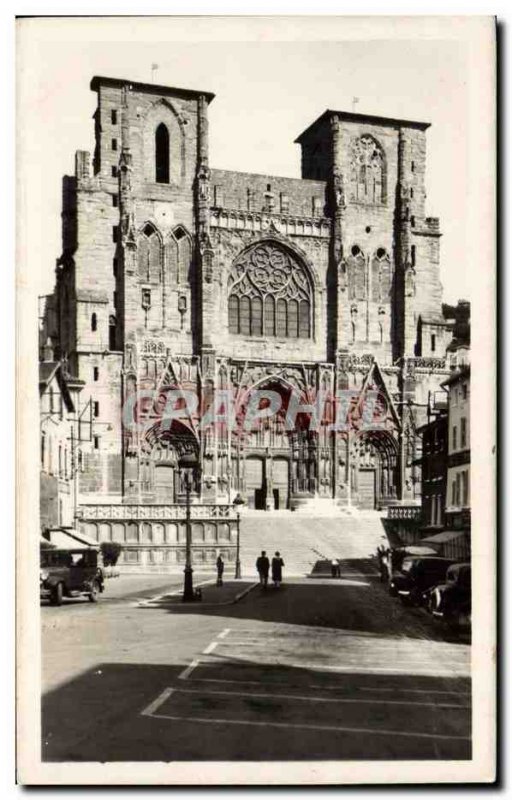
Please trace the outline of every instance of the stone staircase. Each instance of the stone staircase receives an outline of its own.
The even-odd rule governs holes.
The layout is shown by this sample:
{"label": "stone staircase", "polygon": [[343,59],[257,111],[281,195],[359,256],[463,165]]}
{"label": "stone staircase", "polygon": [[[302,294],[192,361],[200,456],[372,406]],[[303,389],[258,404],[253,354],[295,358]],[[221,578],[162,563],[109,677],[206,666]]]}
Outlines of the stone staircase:
{"label": "stone staircase", "polygon": [[378,545],[387,543],[381,515],[377,512],[361,512],[343,513],[336,509],[329,515],[317,515],[285,511],[267,512],[244,511],[241,518],[241,561],[243,578],[256,576],[255,562],[263,549],[271,559],[277,549],[285,561],[285,576],[302,576],[310,574],[317,561],[335,558],[345,561],[367,559],[374,555]]}

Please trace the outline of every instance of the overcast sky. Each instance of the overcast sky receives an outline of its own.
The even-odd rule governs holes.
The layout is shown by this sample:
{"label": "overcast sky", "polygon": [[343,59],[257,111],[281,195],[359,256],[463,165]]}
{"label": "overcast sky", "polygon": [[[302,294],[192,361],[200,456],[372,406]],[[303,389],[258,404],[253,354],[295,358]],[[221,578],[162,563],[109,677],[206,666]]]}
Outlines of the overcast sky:
{"label": "overcast sky", "polygon": [[19,25],[18,70],[19,113],[18,120],[18,156],[20,160],[19,220],[31,244],[25,255],[39,293],[52,291],[55,260],[60,254],[61,177],[73,172],[75,149],[93,150],[95,95],[88,86],[94,74],[151,82],[151,64],[159,64],[154,82],[214,92],[216,96],[210,106],[210,163],[212,167],[300,177],[299,147],[292,140],[327,108],[351,111],[353,98],[358,96],[357,112],[431,122],[427,135],[427,215],[441,218],[441,277],[447,301],[470,296],[471,271],[479,268],[479,255],[470,243],[471,207],[477,195],[469,180],[470,143],[469,138],[468,45],[449,36],[435,40],[409,35],[404,24],[397,40],[392,40],[387,26],[369,32],[368,25],[338,18],[319,33],[312,19],[274,20],[270,28],[245,20],[227,28],[222,20],[123,18],[106,20],[69,19],[25,20]]}

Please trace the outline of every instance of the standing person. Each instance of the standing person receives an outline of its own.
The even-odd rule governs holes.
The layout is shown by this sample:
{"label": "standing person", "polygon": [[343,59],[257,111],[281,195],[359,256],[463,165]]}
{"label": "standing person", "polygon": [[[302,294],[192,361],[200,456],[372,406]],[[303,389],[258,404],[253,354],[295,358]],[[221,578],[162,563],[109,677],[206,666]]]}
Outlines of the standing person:
{"label": "standing person", "polygon": [[338,571],[339,563],[337,559],[333,558],[331,562],[331,574],[333,578],[337,577]]}
{"label": "standing person", "polygon": [[282,581],[282,569],[284,566],[284,562],[280,555],[279,551],[276,551],[274,558],[272,560],[272,579],[276,588],[280,588],[279,587]]}
{"label": "standing person", "polygon": [[217,581],[216,585],[222,587],[223,583],[224,561],[223,560],[221,554],[219,554],[216,561],[217,575]]}
{"label": "standing person", "polygon": [[268,577],[270,565],[269,559],[266,555],[266,551],[262,551],[261,556],[259,556],[256,562],[256,566],[259,576],[260,583],[265,589],[268,584]]}

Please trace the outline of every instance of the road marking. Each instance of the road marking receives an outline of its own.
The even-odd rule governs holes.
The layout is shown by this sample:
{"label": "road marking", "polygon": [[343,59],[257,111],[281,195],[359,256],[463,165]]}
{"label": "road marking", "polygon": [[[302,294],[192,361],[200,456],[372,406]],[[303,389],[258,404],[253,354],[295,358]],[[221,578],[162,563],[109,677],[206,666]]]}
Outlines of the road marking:
{"label": "road marking", "polygon": [[406,732],[398,730],[383,730],[347,727],[343,726],[315,725],[300,723],[283,723],[264,721],[252,721],[217,718],[188,717],[160,714],[152,714],[154,718],[185,722],[230,725],[240,725],[286,729],[292,729],[318,731],[323,731],[372,735],[399,736],[409,738],[423,738],[433,740],[456,740],[471,741],[471,736],[465,736],[445,734],[434,734],[419,732]]}
{"label": "road marking", "polygon": [[372,705],[376,704],[395,705],[417,706],[441,708],[447,708],[470,709],[472,706],[463,706],[459,704],[417,702],[412,701],[396,700],[361,699],[351,698],[327,698],[312,696],[282,694],[229,691],[207,691],[196,689],[180,689],[177,690],[181,694],[196,694],[204,696],[217,695],[232,697],[241,697],[288,700],[305,702],[326,703],[336,703],[355,704],[359,703]]}
{"label": "road marking", "polygon": [[223,630],[218,636],[219,639],[223,639],[227,636],[228,636],[231,630],[230,628],[227,628]]}
{"label": "road marking", "polygon": [[195,668],[200,664],[200,660],[194,660],[178,675],[178,679],[183,680],[187,680]]}
{"label": "road marking", "polygon": [[155,716],[155,711],[172,695],[175,690],[172,688],[168,687],[151,703],[139,714],[145,716]]}
{"label": "road marking", "polygon": [[209,644],[205,650],[203,650],[203,654],[206,655],[212,653],[219,643],[215,641]]}

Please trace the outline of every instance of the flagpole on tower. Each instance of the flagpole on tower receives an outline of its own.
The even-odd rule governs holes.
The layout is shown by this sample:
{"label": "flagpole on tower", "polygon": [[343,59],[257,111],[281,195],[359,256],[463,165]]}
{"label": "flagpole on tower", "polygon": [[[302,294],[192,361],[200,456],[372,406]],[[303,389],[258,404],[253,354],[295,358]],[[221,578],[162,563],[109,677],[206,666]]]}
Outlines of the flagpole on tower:
{"label": "flagpole on tower", "polygon": [[356,107],[359,102],[360,99],[357,97],[353,97],[352,100],[352,111],[353,113],[356,111]]}
{"label": "flagpole on tower", "polygon": [[151,80],[154,84],[154,80],[155,72],[159,69],[159,65],[154,63],[152,63],[151,66]]}

